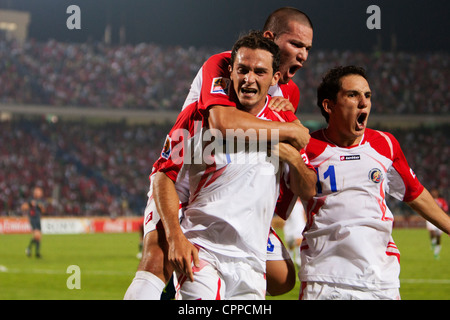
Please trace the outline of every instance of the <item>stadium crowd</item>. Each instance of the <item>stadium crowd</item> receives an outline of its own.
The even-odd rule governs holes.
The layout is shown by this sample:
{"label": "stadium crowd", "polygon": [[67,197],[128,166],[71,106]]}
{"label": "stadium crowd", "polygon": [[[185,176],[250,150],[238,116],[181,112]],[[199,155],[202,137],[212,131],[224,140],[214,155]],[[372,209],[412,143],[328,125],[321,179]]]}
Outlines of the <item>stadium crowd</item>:
{"label": "stadium crowd", "polygon": [[[79,120],[51,122],[46,119],[12,117],[10,121],[1,121],[2,133],[0,137],[0,216],[20,214],[20,205],[30,197],[33,186],[43,186],[48,205],[47,215],[90,216],[106,216],[141,215],[145,206],[149,174],[153,163],[159,155],[164,139],[172,124],[129,125],[124,122],[87,122]],[[209,56],[223,50],[215,48],[173,47],[148,44],[109,46],[102,43],[65,43],[51,40],[44,43],[28,40],[21,44],[0,36],[0,103],[103,108],[163,110],[180,110],[192,81],[201,65]],[[305,67],[294,78],[301,91],[299,113],[319,113],[316,103],[316,89],[325,71],[334,66],[352,64],[367,68],[374,96],[372,113],[377,114],[448,114],[450,98],[449,75],[449,54],[441,52],[416,54],[400,52],[378,52],[374,53],[327,51],[314,50]],[[446,198],[450,197],[447,168],[449,153],[449,124],[433,128],[389,129],[398,139],[412,168],[428,188],[438,187]]]}
{"label": "stadium crowd", "polygon": [[[0,39],[0,103],[42,104],[60,106],[73,106],[169,110],[179,110],[189,89],[191,83],[202,63],[211,55],[222,50],[215,48],[188,48],[164,46],[142,43],[137,45],[107,46],[102,43],[64,43],[51,40],[45,43],[29,40],[22,45],[12,40]],[[317,112],[315,104],[317,87],[325,71],[334,66],[353,64],[367,68],[373,91],[377,93],[373,98],[375,107],[373,113],[386,114],[449,114],[450,86],[447,80],[450,76],[449,54],[442,52],[416,54],[401,52],[382,52],[368,53],[358,52],[322,51],[313,49],[315,53],[310,55],[305,67],[294,79],[301,89],[301,103],[300,107],[303,112]]]}
{"label": "stadium crowd", "polygon": [[[142,215],[147,200],[148,178],[153,163],[159,157],[164,139],[172,124],[130,125],[123,122],[103,123],[91,123],[79,120],[53,122],[46,119],[31,119],[18,118],[1,123],[2,131],[0,138],[0,216],[20,214],[20,205],[30,197],[34,185],[43,187],[48,206],[47,215],[88,216],[107,216]],[[420,127],[412,129],[389,129],[405,147],[404,151],[410,165],[427,188],[438,187],[443,193],[444,197],[448,197],[449,183],[447,165],[450,154],[449,124],[433,128]]]}

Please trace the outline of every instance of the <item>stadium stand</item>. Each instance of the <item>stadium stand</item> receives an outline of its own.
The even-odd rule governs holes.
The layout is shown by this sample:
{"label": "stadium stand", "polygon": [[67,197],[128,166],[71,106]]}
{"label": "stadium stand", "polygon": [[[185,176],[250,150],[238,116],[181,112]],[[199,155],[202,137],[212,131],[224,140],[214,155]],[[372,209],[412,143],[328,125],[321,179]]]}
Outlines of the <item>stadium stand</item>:
{"label": "stadium stand", "polygon": [[[19,45],[16,41],[3,39],[0,35],[0,123],[2,130],[0,137],[0,216],[20,215],[19,205],[29,197],[33,185],[43,186],[49,204],[47,216],[118,216],[141,215],[145,206],[149,172],[153,163],[159,155],[165,137],[188,92],[190,84],[201,65],[210,55],[222,50],[215,48],[171,47],[148,44],[117,46],[106,46],[101,43],[64,43],[51,40],[42,44],[30,39]],[[371,127],[382,130],[391,121],[388,130],[396,136],[402,145],[410,165],[427,188],[436,187],[449,199],[448,167],[449,149],[449,83],[449,54],[437,52],[425,54],[395,53],[327,52],[318,50],[311,54],[306,67],[296,74],[295,81],[301,89],[301,102],[298,114],[305,123],[314,116],[322,118],[316,106],[316,88],[323,73],[334,65],[356,64],[367,68],[374,94]],[[152,116],[143,123],[133,123],[120,119],[128,113],[142,119],[140,111],[150,112]],[[51,110],[66,111],[70,115],[50,117]],[[113,114],[117,116],[113,121],[107,117]],[[392,119],[399,119],[392,127]]]}
{"label": "stadium stand", "polygon": [[[0,39],[0,102],[22,104],[38,104],[60,106],[78,106],[102,108],[160,110],[178,110],[183,103],[192,81],[201,65],[209,56],[223,50],[208,48],[185,48],[145,44],[118,46],[106,46],[102,43],[85,43],[81,44],[57,42],[53,40],[43,43],[30,40],[21,45],[13,40]],[[376,105],[374,114],[449,114],[450,93],[448,81],[450,75],[449,54],[442,52],[414,54],[401,52],[379,52],[371,54],[359,52],[317,51],[310,55],[306,68],[296,74],[295,82],[302,88],[300,110],[307,113],[316,112],[316,88],[326,70],[337,65],[355,64],[366,68],[375,94],[373,98]]]}

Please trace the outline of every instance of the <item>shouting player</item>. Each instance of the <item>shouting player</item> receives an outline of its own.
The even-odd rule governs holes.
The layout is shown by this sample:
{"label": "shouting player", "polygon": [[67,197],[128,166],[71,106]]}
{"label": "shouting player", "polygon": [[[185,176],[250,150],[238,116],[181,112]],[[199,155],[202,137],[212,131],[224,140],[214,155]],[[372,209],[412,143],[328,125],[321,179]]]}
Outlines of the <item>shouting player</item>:
{"label": "shouting player", "polygon": [[[205,155],[200,163],[195,161],[196,156],[210,150],[211,145],[210,138],[204,138],[209,129],[205,116],[205,106],[196,102],[186,108],[180,115],[170,135],[171,147],[166,159],[159,161],[155,175],[153,195],[166,233],[169,259],[178,273],[177,299],[264,299],[266,288],[265,272],[267,239],[273,214],[277,202],[281,178],[289,182],[294,193],[308,200],[315,192],[315,170],[308,168],[297,149],[286,143],[280,143],[277,150],[281,159],[290,165],[288,179],[284,167],[277,171],[277,164],[270,160],[264,148],[229,146],[229,141],[213,143],[220,147]],[[278,114],[267,107],[270,98],[267,94],[269,87],[278,81],[279,47],[272,41],[263,37],[261,33],[253,32],[237,41],[232,51],[230,73],[229,94],[235,97],[239,108],[262,119],[289,121],[295,120],[293,113]],[[181,224],[178,219],[179,198],[174,183],[183,179],[188,176],[190,195]],[[179,153],[175,153],[179,145],[183,146],[183,163],[178,165]],[[180,139],[177,131],[182,128],[189,128],[189,135]]]}
{"label": "shouting player", "polygon": [[438,206],[431,195],[421,184],[409,166],[397,140],[389,133],[373,130],[366,127],[371,109],[371,91],[364,69],[357,67],[350,66],[334,68],[327,73],[318,89],[318,105],[328,124],[327,128],[314,132],[308,145],[306,151],[312,165],[316,168],[318,180],[317,193],[307,204],[307,224],[303,234],[304,238],[301,248],[302,264],[299,274],[302,285],[300,299],[400,299],[399,292],[400,253],[391,236],[394,218],[392,213],[386,205],[386,193],[409,204],[414,210],[446,233],[450,233],[450,219]]}

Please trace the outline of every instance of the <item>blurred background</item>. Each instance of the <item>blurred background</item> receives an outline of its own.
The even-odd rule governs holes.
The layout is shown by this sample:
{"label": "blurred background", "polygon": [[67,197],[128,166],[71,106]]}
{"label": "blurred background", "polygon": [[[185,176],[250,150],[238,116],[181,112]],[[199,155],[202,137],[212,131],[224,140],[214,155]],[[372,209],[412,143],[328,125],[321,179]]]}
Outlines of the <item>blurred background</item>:
{"label": "blurred background", "polygon": [[[47,216],[86,217],[92,216],[115,217],[142,216],[147,199],[148,179],[152,164],[159,156],[165,137],[180,110],[195,75],[205,60],[213,54],[229,49],[240,34],[251,29],[261,29],[268,14],[282,6],[294,6],[307,13],[314,23],[314,42],[308,61],[294,79],[301,91],[300,103],[297,115],[312,131],[325,125],[315,104],[316,90],[323,74],[332,66],[354,64],[367,68],[373,94],[373,105],[369,127],[391,131],[400,142],[411,167],[427,188],[437,187],[444,198],[449,199],[448,169],[450,120],[449,114],[450,94],[449,76],[450,26],[448,16],[450,1],[336,1],[330,0],[304,1],[232,0],[226,1],[72,0],[0,0],[0,217],[21,216],[20,205],[30,197],[32,188],[37,185],[43,187],[48,206]],[[381,9],[381,30],[369,30],[366,25],[369,15],[366,10],[373,3]],[[72,13],[65,12],[71,4],[80,7],[80,29],[68,29],[66,23]],[[390,200],[393,211],[401,218],[410,218],[411,211],[400,203]]]}

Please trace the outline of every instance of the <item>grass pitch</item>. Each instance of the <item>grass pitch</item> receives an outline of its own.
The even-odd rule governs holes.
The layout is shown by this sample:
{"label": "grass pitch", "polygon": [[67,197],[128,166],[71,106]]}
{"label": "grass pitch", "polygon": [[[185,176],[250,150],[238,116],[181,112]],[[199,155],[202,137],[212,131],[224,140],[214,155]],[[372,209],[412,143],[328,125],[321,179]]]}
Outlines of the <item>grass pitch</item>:
{"label": "grass pitch", "polygon": [[[0,235],[0,299],[14,300],[18,299],[33,300],[97,300],[106,299],[110,300],[121,299],[133,278],[139,261],[137,257],[139,236],[136,232],[129,234],[95,234],[73,235],[43,235],[41,249],[42,259],[28,258],[25,254],[25,249],[32,235]],[[403,300],[450,300],[450,239],[445,233],[442,237],[442,249],[440,259],[435,261],[431,250],[427,231],[423,229],[399,230],[394,230],[394,239],[401,252],[401,296]],[[80,271],[79,278],[80,289],[70,289],[67,284],[73,283],[69,278],[75,274],[66,268],[72,265],[78,266]],[[290,293],[277,297],[270,297],[267,299],[297,300],[300,285],[298,281],[296,286]]]}

